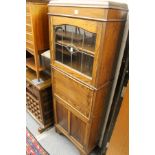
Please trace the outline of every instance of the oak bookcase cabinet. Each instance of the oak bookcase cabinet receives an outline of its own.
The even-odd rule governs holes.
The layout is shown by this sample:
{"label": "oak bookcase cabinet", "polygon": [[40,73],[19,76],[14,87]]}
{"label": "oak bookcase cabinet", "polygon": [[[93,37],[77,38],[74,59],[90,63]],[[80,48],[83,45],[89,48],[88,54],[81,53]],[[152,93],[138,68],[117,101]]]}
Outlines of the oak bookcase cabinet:
{"label": "oak bookcase cabinet", "polygon": [[54,104],[55,124],[56,131],[62,133],[72,141],[78,148],[82,154],[89,154],[97,144],[100,136],[101,120],[103,120],[107,105],[114,76],[115,70],[123,33],[125,23],[127,16],[127,5],[118,3],[101,1],[91,1],[92,5],[89,1],[82,1],[72,3],[72,1],[68,2],[51,0],[49,4],[48,11],[49,18],[50,44],[51,55],[52,75],[53,99]]}
{"label": "oak bookcase cabinet", "polygon": [[46,68],[41,65],[40,60],[40,54],[44,52],[45,52],[45,50],[49,49],[49,40],[48,21],[48,17],[47,12],[48,14],[48,9],[47,2],[27,2],[26,5],[26,49],[32,56],[26,60],[26,66],[30,68],[36,72],[37,77],[38,81],[40,78],[39,73],[40,75],[40,72],[46,69]]}

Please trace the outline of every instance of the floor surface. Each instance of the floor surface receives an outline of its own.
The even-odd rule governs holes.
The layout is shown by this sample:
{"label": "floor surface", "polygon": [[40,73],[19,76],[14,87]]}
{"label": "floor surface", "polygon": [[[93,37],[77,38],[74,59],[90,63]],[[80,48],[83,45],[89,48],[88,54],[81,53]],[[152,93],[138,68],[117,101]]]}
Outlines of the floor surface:
{"label": "floor surface", "polygon": [[[74,145],[73,143],[68,140],[65,136],[57,134],[54,127],[48,129],[42,133],[41,134],[38,132],[39,124],[33,119],[29,113],[27,113],[26,120],[26,125],[29,130],[30,130],[33,135],[44,148],[50,155],[80,155],[79,151],[78,150]],[[91,155],[95,155],[95,153],[91,153]]]}

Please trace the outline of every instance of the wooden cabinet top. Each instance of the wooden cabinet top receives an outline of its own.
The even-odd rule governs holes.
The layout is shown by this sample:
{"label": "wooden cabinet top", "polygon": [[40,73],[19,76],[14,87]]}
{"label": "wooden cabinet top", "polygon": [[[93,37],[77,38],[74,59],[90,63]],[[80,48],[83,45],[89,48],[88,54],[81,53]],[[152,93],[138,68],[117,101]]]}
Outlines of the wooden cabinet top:
{"label": "wooden cabinet top", "polygon": [[54,6],[71,6],[86,7],[101,8],[111,8],[115,9],[128,10],[128,8],[127,4],[123,3],[114,2],[110,1],[96,0],[90,1],[92,0],[80,0],[76,1],[72,0],[67,1],[65,0],[51,0],[49,3],[49,5]]}
{"label": "wooden cabinet top", "polygon": [[47,5],[49,1],[50,0],[26,0],[27,3],[31,3],[30,2],[34,4],[46,4]]}
{"label": "wooden cabinet top", "polygon": [[123,3],[119,3],[107,1],[87,1],[89,0],[81,1],[77,1],[73,3],[73,1],[72,0],[64,2],[63,0],[51,0],[48,5],[49,7],[48,14],[54,16],[61,16],[77,18],[93,20],[100,21],[125,21],[127,16],[128,8],[127,4]]}
{"label": "wooden cabinet top", "polygon": [[85,84],[94,89],[100,89],[113,80],[115,74],[115,70],[121,44],[121,40],[123,35],[124,27],[128,12],[126,4],[110,2],[100,1],[90,1],[86,0],[75,2],[74,4],[72,0],[66,2],[59,0],[52,0],[48,5],[48,13],[50,21],[50,29],[51,51],[51,63],[53,68],[58,69],[72,77],[78,79],[80,82]]}
{"label": "wooden cabinet top", "polygon": [[35,72],[30,69],[26,69],[26,80],[36,87],[38,90],[42,90],[47,88],[51,86],[51,80],[50,76],[42,72],[40,76],[40,78],[45,82],[35,85],[32,81],[38,77],[36,76]]}

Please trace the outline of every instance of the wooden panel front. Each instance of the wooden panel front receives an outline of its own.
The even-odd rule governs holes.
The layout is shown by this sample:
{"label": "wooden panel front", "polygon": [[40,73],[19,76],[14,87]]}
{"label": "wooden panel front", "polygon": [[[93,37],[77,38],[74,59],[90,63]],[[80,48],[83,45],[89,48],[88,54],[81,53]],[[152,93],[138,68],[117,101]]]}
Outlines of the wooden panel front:
{"label": "wooden panel front", "polygon": [[80,144],[84,145],[85,136],[86,130],[86,123],[85,123],[76,116],[75,115],[71,113],[70,120],[70,132],[71,136],[75,138]]}
{"label": "wooden panel front", "polygon": [[75,7],[71,7],[51,6],[53,7],[49,7],[48,12],[52,15],[57,15],[69,17],[79,18],[90,19],[103,21],[114,20],[125,20],[127,15],[127,10],[112,9],[100,8],[91,8]]}
{"label": "wooden panel front", "polygon": [[64,64],[57,62],[59,61],[55,61],[53,65],[57,68],[58,68],[67,73],[74,78],[80,80],[80,81],[85,83],[89,85],[91,85],[92,78],[89,77],[84,75],[85,74],[82,74],[79,72],[65,65],[62,65]]}
{"label": "wooden panel front", "polygon": [[70,105],[70,107],[74,109],[79,112],[86,117],[89,118],[90,113],[92,105],[92,103],[93,91],[91,90],[87,87],[72,79],[56,70],[53,70],[52,75],[53,73],[53,82],[54,94],[58,96]]}
{"label": "wooden panel front", "polygon": [[[49,7],[49,14],[67,16],[77,17],[90,18],[97,19],[95,18],[99,19],[97,18],[102,18],[106,19],[107,18],[107,14],[108,10],[106,9],[89,8],[84,8],[80,7],[82,8],[76,7],[67,7],[55,6],[51,6],[53,7]],[[90,13],[91,11],[91,15]]]}
{"label": "wooden panel front", "polygon": [[72,25],[83,28],[84,29],[90,32],[96,33],[97,29],[97,22],[95,21],[86,20],[78,19],[69,18],[65,17],[61,17],[53,16],[52,19],[53,25],[64,25],[62,24]]}
{"label": "wooden panel front", "polygon": [[55,100],[56,105],[56,109],[57,123],[58,124],[62,127],[67,131],[68,131],[68,110],[57,101],[59,100]]}

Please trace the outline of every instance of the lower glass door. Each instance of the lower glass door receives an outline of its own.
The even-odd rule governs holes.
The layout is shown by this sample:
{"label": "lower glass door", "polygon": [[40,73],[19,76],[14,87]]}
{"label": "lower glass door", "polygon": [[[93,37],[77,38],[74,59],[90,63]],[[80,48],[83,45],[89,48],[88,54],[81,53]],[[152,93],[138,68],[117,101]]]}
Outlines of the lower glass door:
{"label": "lower glass door", "polygon": [[58,102],[56,99],[56,109],[57,119],[57,123],[67,131],[68,131],[68,110],[63,106],[59,103]]}

